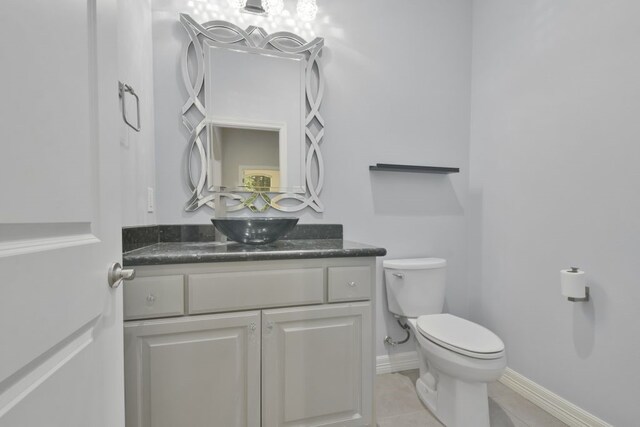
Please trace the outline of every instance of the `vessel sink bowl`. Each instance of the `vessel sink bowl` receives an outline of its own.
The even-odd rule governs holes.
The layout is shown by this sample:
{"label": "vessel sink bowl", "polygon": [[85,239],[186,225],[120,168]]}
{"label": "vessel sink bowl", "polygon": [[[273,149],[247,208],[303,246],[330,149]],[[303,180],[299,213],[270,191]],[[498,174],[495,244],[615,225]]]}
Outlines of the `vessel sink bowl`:
{"label": "vessel sink bowl", "polygon": [[211,221],[216,228],[230,239],[240,243],[257,245],[270,243],[276,241],[294,228],[298,221],[298,218],[260,217],[238,217],[236,218],[213,218]]}

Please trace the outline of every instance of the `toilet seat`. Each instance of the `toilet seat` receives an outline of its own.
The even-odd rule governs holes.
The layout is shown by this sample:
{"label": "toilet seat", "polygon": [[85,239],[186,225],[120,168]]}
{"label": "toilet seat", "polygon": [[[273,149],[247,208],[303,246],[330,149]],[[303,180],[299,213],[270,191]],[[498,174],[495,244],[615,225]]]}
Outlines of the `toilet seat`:
{"label": "toilet seat", "polygon": [[421,315],[417,320],[417,329],[423,337],[440,346],[459,354],[470,357],[480,359],[497,359],[504,356],[504,344],[500,338],[492,332],[482,326],[464,319],[448,314]]}

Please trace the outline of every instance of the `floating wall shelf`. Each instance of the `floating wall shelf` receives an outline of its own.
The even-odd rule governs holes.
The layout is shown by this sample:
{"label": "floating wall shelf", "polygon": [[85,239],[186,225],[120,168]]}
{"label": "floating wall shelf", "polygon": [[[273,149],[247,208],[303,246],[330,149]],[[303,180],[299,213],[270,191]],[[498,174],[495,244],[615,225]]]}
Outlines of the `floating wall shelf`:
{"label": "floating wall shelf", "polygon": [[369,170],[374,171],[383,171],[406,172],[423,173],[446,174],[453,173],[457,173],[461,170],[458,168],[447,167],[427,166],[410,165],[392,164],[387,164],[377,163],[374,167],[374,165],[369,166]]}

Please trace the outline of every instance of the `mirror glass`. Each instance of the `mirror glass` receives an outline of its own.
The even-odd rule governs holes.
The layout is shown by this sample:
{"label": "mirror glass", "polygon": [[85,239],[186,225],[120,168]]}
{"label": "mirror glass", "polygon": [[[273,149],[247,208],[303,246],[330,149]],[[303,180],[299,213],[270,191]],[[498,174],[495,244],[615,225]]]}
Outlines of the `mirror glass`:
{"label": "mirror glass", "polygon": [[213,133],[210,137],[211,144],[210,149],[212,160],[209,172],[210,189],[241,191],[259,191],[278,192],[281,187],[281,174],[279,152],[279,131],[215,126],[211,126],[208,131]]}
{"label": "mirror glass", "polygon": [[271,51],[243,46],[231,46],[206,40],[204,45],[205,67],[205,89],[206,121],[208,128],[208,190],[213,191],[258,191],[303,193],[305,189],[304,182],[304,75],[305,55]]}
{"label": "mirror glass", "polygon": [[190,196],[185,206],[185,211],[194,211],[206,206],[220,212],[230,212],[244,209],[259,212],[275,209],[284,212],[294,212],[309,208],[321,213],[324,208],[320,199],[324,178],[324,164],[320,147],[324,137],[324,120],[320,110],[324,92],[324,82],[320,60],[324,43],[321,37],[308,42],[294,33],[280,32],[269,34],[262,28],[253,26],[243,29],[232,23],[218,20],[198,24],[190,15],[181,14],[180,19],[189,38],[183,48],[181,64],[184,87],[188,96],[181,110],[181,119],[189,135],[185,169]]}

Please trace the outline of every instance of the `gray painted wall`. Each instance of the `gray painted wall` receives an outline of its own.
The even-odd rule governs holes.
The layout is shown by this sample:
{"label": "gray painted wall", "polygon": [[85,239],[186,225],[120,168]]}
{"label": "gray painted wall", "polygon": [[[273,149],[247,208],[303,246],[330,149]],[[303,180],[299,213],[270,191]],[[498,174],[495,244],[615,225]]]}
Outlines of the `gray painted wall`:
{"label": "gray painted wall", "polygon": [[[242,27],[255,23],[273,30],[295,30],[310,39],[311,31],[326,38],[324,57],[327,88],[323,111],[328,127],[323,149],[327,174],[322,199],[327,207],[325,213],[301,212],[302,222],[343,223],[346,238],[387,247],[390,257],[439,256],[450,260],[447,310],[487,325],[502,337],[507,346],[510,367],[615,425],[634,425],[640,325],[635,319],[640,295],[632,268],[640,251],[640,204],[637,199],[640,174],[635,163],[640,156],[640,79],[639,32],[634,18],[640,14],[640,4],[632,1],[604,2],[595,0],[531,1],[485,0],[473,3],[473,26],[470,1],[403,0],[398,2],[321,0],[319,18],[309,27],[243,15]],[[180,121],[180,107],[186,96],[181,87],[178,57],[185,35],[177,20],[177,11],[193,13],[186,2],[175,0],[139,0],[140,8],[129,19],[139,19],[138,33],[121,36],[134,46],[126,60],[134,62],[123,77],[143,93],[143,125],[155,119],[154,136],[142,137],[145,142],[133,144],[131,132],[121,137],[124,167],[123,188],[126,226],[156,221],[145,213],[146,187],[152,182],[153,150],[157,152],[157,223],[207,223],[212,211],[183,212],[188,193],[184,180],[185,132]],[[560,297],[559,269],[575,264],[587,270],[594,300],[586,304],[572,304]],[[368,164],[387,162],[460,166],[462,174],[447,176],[368,172]],[[381,269],[378,273],[377,355],[389,352],[381,343],[384,334],[402,335],[386,311]],[[222,1],[210,1],[220,19],[237,20]],[[471,148],[468,142],[471,107]],[[154,80],[154,92],[145,86]]]}
{"label": "gray painted wall", "polygon": [[[616,426],[637,425],[637,384],[640,377],[640,323],[637,319],[640,295],[636,268],[640,251],[640,170],[637,163],[640,158],[640,33],[637,18],[640,14],[639,1],[534,1],[485,0],[474,3],[471,152],[469,280],[473,291],[474,316],[495,331],[506,342],[509,367]],[[593,300],[588,303],[571,303],[560,296],[559,269],[574,265],[586,270]]]}
{"label": "gray painted wall", "polygon": [[[119,131],[121,174],[122,221],[125,226],[156,224],[156,213],[147,211],[147,188],[155,188],[154,100],[151,19],[151,0],[118,0],[118,16],[119,24],[118,41],[119,47],[118,70],[120,80],[132,86],[140,98],[141,132],[136,132],[122,122]],[[135,103],[128,93],[125,99],[129,121],[136,122]]]}
{"label": "gray painted wall", "polygon": [[[324,213],[300,212],[302,223],[343,223],[345,238],[386,247],[390,258],[433,256],[448,258],[449,264],[448,310],[461,315],[467,315],[467,294],[465,208],[467,198],[470,83],[471,6],[469,0],[405,0],[397,2],[355,0],[322,0],[319,4],[320,11],[314,24],[308,27],[276,22],[265,18],[242,15],[243,27],[252,24],[278,30],[298,31],[308,39],[312,31],[325,38],[326,46],[323,59],[327,87],[322,110],[326,123],[326,136],[322,147],[326,170],[325,184],[321,197],[327,209]],[[158,222],[163,223],[207,223],[213,212],[207,208],[194,213],[184,212],[184,205],[188,197],[184,163],[187,135],[180,119],[180,109],[186,97],[179,72],[179,52],[187,36],[178,21],[178,11],[194,13],[185,1],[167,1],[153,2],[153,42]],[[393,173],[369,173],[368,166],[377,162],[454,166],[461,167],[463,173],[447,176]],[[389,331],[397,337],[404,335],[386,310],[381,267],[378,276],[377,355],[388,354],[381,340]],[[219,7],[216,17],[237,21],[237,17],[229,15],[226,0],[208,2]],[[413,348],[411,343],[397,350],[407,351]],[[296,2],[285,1],[292,10]]]}

